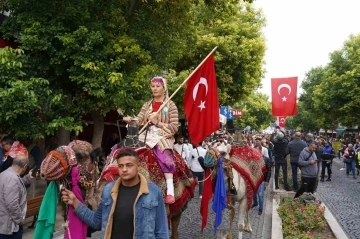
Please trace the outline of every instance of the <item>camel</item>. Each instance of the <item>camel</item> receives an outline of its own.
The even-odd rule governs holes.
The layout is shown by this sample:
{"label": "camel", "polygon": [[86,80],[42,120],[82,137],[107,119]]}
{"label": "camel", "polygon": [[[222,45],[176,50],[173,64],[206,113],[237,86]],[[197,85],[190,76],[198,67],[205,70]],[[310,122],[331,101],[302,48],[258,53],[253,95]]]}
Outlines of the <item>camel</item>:
{"label": "camel", "polygon": [[[224,236],[220,230],[218,236],[223,239],[232,239],[232,227],[236,210],[236,203],[238,203],[238,207],[237,211],[239,214],[237,225],[238,229],[238,238],[241,239],[244,231],[248,232],[252,231],[249,212],[251,208],[254,192],[256,192],[260,184],[263,180],[265,169],[265,165],[261,155],[258,150],[244,144],[241,135],[237,135],[234,139],[235,145],[232,145],[231,149],[223,144],[215,146],[224,160],[223,167],[225,178],[224,182],[227,188],[227,192],[229,192],[229,187],[228,178],[232,179],[233,185],[236,190],[236,195],[231,194],[227,203],[227,208],[229,209],[230,223],[228,231]],[[210,157],[210,156],[207,152],[207,156]],[[216,157],[213,157],[216,162]],[[246,225],[245,222],[245,216],[246,218]]]}

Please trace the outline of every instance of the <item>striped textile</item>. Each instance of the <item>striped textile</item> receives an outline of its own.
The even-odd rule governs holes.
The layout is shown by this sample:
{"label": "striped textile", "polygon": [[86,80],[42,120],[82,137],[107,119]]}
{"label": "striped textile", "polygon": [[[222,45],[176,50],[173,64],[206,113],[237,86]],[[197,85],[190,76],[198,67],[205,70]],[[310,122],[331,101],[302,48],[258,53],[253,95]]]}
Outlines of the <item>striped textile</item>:
{"label": "striped textile", "polygon": [[[165,107],[161,111],[158,115],[158,118],[161,122],[166,124],[158,133],[160,137],[157,143],[161,151],[164,151],[165,149],[169,149],[173,150],[174,143],[175,141],[174,136],[178,130],[178,120],[179,122],[178,114],[178,110],[174,102],[170,100]],[[149,116],[153,112],[153,108],[152,106],[153,100],[149,100],[143,105],[137,117],[138,119],[137,125],[145,125]],[[166,111],[167,108],[167,113]]]}

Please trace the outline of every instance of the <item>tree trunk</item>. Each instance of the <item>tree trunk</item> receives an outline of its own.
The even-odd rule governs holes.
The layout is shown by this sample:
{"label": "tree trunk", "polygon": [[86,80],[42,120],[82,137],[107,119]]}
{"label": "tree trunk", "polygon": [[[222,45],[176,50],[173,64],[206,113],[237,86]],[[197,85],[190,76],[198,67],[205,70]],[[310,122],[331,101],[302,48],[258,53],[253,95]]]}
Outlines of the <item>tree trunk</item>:
{"label": "tree trunk", "polygon": [[101,147],[103,134],[104,130],[104,118],[100,113],[96,111],[97,112],[91,112],[91,115],[93,119],[94,125],[94,129],[93,133],[92,144],[94,148]]}
{"label": "tree trunk", "polygon": [[70,141],[70,131],[66,130],[63,128],[59,128],[57,132],[58,140],[58,144],[61,145],[68,145]]}

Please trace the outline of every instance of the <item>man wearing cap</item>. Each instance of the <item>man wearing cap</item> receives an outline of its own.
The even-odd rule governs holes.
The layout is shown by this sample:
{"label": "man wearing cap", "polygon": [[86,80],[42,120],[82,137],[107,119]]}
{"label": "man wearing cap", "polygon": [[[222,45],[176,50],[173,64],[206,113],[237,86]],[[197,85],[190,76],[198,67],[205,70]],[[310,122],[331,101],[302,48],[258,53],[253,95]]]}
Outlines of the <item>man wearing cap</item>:
{"label": "man wearing cap", "polygon": [[286,153],[286,149],[288,144],[288,140],[285,137],[284,133],[277,129],[275,133],[271,135],[271,141],[274,145],[273,154],[275,158],[275,188],[279,190],[278,178],[279,180],[279,173],[280,167],[282,168],[284,183],[284,188],[286,191],[290,191],[288,184],[287,177],[287,166]]}
{"label": "man wearing cap", "polygon": [[298,164],[299,156],[301,152],[307,145],[302,139],[301,141],[301,132],[296,132],[294,135],[294,139],[289,143],[286,149],[286,153],[287,155],[290,154],[290,159],[292,171],[292,176],[294,191],[296,191],[298,190],[298,186],[297,175],[299,166]]}
{"label": "man wearing cap", "polygon": [[317,148],[315,141],[311,141],[308,146],[303,149],[300,154],[298,163],[301,168],[301,182],[302,182],[301,186],[297,192],[296,193],[295,198],[299,197],[300,196],[305,192],[315,193],[316,185],[317,174],[318,170],[317,159],[315,152]]}
{"label": "man wearing cap", "polygon": [[17,239],[21,239],[23,234],[23,221],[26,215],[27,207],[27,193],[25,185],[30,184],[32,177],[32,171],[27,175],[21,178],[20,175],[24,174],[29,164],[29,160],[27,155],[19,153],[12,161],[12,165],[10,167],[0,174],[0,238]]}

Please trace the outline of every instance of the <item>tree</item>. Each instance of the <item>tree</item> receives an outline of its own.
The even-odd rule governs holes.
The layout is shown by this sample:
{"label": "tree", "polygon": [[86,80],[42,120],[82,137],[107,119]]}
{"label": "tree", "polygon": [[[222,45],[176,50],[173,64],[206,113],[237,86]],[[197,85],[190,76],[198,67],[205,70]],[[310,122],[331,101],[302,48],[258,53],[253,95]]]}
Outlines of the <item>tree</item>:
{"label": "tree", "polygon": [[298,114],[294,116],[287,117],[286,120],[286,128],[291,129],[298,130],[302,130],[308,132],[319,131],[320,127],[318,127],[316,123],[315,112],[313,111],[308,111],[305,106],[304,102],[299,101],[298,106]]}
{"label": "tree", "polygon": [[308,72],[302,86],[305,92],[300,96],[299,103],[299,114],[294,117],[294,123],[306,129],[322,128],[326,130],[329,129],[334,129],[338,122],[350,126],[358,124],[358,119],[360,115],[357,110],[360,100],[358,93],[360,89],[359,85],[360,73],[360,57],[358,53],[360,50],[360,35],[355,36],[351,35],[342,48],[331,53],[330,56],[330,61],[326,66],[314,68]]}
{"label": "tree", "polygon": [[355,36],[351,35],[349,39],[345,41],[343,48],[339,50],[335,51],[330,54],[330,62],[327,67],[326,76],[321,83],[322,84],[317,85],[314,94],[314,101],[316,109],[319,109],[323,108],[328,118],[332,121],[330,124],[342,122],[342,124],[351,126],[358,124],[360,115],[358,112],[358,107],[360,103],[360,99],[357,94],[360,90],[359,82],[360,78],[360,58],[359,54],[360,48],[360,35]]}
{"label": "tree", "polygon": [[145,95],[149,94],[146,86],[150,77],[174,65],[174,60],[181,56],[184,45],[182,37],[187,35],[192,18],[189,14],[190,1],[159,1],[155,2],[133,1],[98,2],[86,1],[34,1],[27,2],[16,0],[9,0],[8,4],[11,14],[4,23],[2,27],[5,37],[21,36],[16,39],[23,49],[27,51],[31,60],[31,68],[34,74],[49,80],[51,88],[56,96],[52,106],[56,113],[62,117],[55,119],[53,114],[49,115],[49,132],[58,128],[63,127],[69,130],[79,129],[82,124],[81,117],[90,112],[93,117],[95,127],[93,141],[93,146],[99,146],[101,142],[103,129],[103,116],[112,109],[123,108],[127,113],[135,108],[139,109]]}
{"label": "tree", "polygon": [[[93,146],[100,146],[103,129],[103,116],[111,110],[122,109],[125,114],[136,114],[144,101],[149,97],[148,82],[154,75],[163,75],[168,78],[171,92],[177,87],[214,46],[219,46],[216,56],[217,75],[221,102],[225,104],[233,103],[249,95],[252,90],[259,86],[263,72],[262,67],[265,45],[261,30],[264,25],[264,19],[259,11],[254,10],[250,4],[236,1],[143,1],[139,0],[102,2],[90,1],[47,1],[43,0],[35,1],[7,0],[7,6],[11,13],[0,29],[6,39],[15,37],[21,48],[25,50],[29,63],[26,74],[31,75],[48,80],[52,95],[46,106],[46,132],[51,133],[60,128],[68,130],[81,131],[84,123],[82,117],[90,112],[94,122]],[[182,89],[174,100],[182,111]]]}
{"label": "tree", "polygon": [[42,125],[44,110],[44,106],[51,92],[49,88],[49,83],[47,80],[40,78],[36,78],[25,74],[27,64],[28,60],[21,49],[13,49],[8,47],[0,49],[0,107],[3,111],[0,115],[0,132],[5,132],[13,135],[18,138],[23,137],[38,138],[42,138]]}
{"label": "tree", "polygon": [[270,103],[267,95],[257,92],[252,93],[247,99],[235,104],[233,108],[238,108],[242,109],[243,113],[243,117],[236,118],[234,123],[237,128],[244,128],[249,125],[253,129],[260,131],[268,126],[274,121],[274,117],[272,117],[271,112],[271,103]]}

